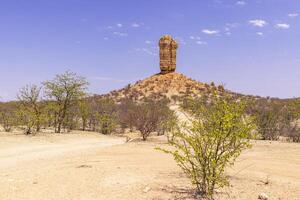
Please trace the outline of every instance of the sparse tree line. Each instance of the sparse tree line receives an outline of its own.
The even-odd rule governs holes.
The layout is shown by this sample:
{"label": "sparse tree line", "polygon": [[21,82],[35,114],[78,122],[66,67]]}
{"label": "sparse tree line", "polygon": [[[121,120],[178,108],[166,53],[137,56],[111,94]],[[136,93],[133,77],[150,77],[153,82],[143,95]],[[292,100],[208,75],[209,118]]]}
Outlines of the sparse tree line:
{"label": "sparse tree line", "polygon": [[[145,98],[137,103],[136,98],[125,98],[117,103],[112,99],[106,96],[88,96],[86,92],[88,84],[87,79],[68,71],[59,75],[52,80],[43,82],[41,86],[33,85],[27,85],[20,89],[17,95],[19,100],[0,104],[0,124],[4,130],[8,132],[17,128],[23,130],[25,134],[34,134],[46,128],[53,128],[55,133],[59,133],[74,130],[93,131],[97,131],[105,134],[109,134],[117,130],[123,132],[127,129],[133,130],[134,129],[138,130],[144,140],[153,132],[157,132],[158,135],[172,130],[177,123],[177,119],[173,111],[168,108],[169,99],[165,98]],[[246,104],[245,110],[246,114],[253,117],[256,125],[256,133],[260,139],[271,140],[277,140],[283,137],[294,142],[300,142],[300,130],[299,126],[300,112],[300,99],[281,100],[268,98],[259,98],[253,99],[248,97],[243,100]],[[182,103],[182,108],[192,113],[197,113],[200,106],[209,104],[209,103],[215,91],[210,92],[197,99],[185,98],[178,98]],[[236,102],[236,98],[232,97],[231,100]]]}
{"label": "sparse tree line", "polygon": [[171,129],[173,124],[176,124],[176,118],[174,112],[167,107],[168,101],[164,99],[157,101],[151,100],[151,98],[138,102],[128,98],[116,103],[113,99],[99,96],[88,96],[86,92],[88,84],[85,78],[79,76],[74,73],[68,71],[63,74],[58,75],[52,80],[43,82],[41,86],[33,85],[27,85],[20,89],[17,96],[19,100],[0,104],[0,123],[4,130],[9,132],[15,129],[22,129],[25,134],[34,134],[47,129],[54,129],[55,133],[67,132],[72,130],[95,131],[105,134],[110,134],[117,130],[123,132],[127,129],[139,131],[144,141],[153,132],[157,132],[157,134],[163,134]]}
{"label": "sparse tree line", "polygon": [[254,101],[248,103],[247,112],[250,115],[254,116],[257,127],[257,131],[259,134],[260,139],[269,140],[278,140],[281,138],[286,138],[290,141],[295,142],[300,142],[300,128],[299,124],[300,114],[300,99],[295,99],[283,100],[273,99],[267,98],[269,99],[261,99]]}
{"label": "sparse tree line", "polygon": [[[245,113],[248,116],[253,118],[256,126],[255,131],[256,139],[269,140],[273,140],[286,139],[292,142],[300,142],[300,99],[293,99],[283,100],[268,98],[257,98],[255,99],[251,97],[243,98],[239,97],[239,99],[233,96],[228,99],[228,101],[243,101],[245,104]],[[208,105],[211,99],[210,95],[207,95],[195,100],[188,98],[184,99],[182,103],[182,108],[187,111],[195,114],[201,105]]]}

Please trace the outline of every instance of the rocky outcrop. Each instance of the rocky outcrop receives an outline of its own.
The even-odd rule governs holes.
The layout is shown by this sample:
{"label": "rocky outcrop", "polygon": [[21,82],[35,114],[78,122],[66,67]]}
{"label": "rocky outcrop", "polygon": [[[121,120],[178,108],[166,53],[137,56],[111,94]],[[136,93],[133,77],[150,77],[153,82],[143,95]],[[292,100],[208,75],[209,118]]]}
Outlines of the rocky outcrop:
{"label": "rocky outcrop", "polygon": [[160,64],[161,74],[166,74],[172,72],[174,72],[176,69],[176,56],[178,45],[178,43],[170,36],[168,35],[166,35],[162,37],[159,42],[160,54]]}

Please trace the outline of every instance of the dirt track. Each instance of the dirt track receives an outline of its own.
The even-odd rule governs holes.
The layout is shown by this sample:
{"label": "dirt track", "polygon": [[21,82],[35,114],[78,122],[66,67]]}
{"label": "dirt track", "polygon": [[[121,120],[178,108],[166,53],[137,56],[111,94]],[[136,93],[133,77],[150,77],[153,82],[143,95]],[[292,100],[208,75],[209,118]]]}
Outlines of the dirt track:
{"label": "dirt track", "polygon": [[[189,181],[176,165],[170,156],[153,149],[164,144],[162,138],[156,138],[146,143],[125,143],[123,138],[101,136],[93,133],[82,133],[63,135],[44,135],[33,137],[28,137],[21,135],[8,135],[0,133],[0,200],[43,200],[48,199],[63,200],[130,199],[193,199],[193,191]],[[219,192],[218,199],[230,199],[247,200],[256,199],[259,193],[264,192],[269,195],[270,199],[277,199],[300,200],[300,145],[296,144],[256,141],[252,149],[244,153],[233,169],[230,169],[228,173],[231,177],[231,186]]]}

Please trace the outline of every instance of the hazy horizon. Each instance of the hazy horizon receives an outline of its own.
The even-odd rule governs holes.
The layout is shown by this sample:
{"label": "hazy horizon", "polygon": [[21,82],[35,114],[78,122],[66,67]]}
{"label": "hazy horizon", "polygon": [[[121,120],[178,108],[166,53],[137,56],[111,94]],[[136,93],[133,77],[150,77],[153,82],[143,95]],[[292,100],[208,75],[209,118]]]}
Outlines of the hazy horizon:
{"label": "hazy horizon", "polygon": [[196,80],[209,83],[213,81],[218,84],[225,84],[226,89],[245,94],[285,98],[300,97],[296,86],[300,86],[300,54],[300,43],[298,38],[300,31],[300,3],[292,0],[254,0],[225,0],[199,1],[195,0],[185,1],[180,0],[148,1],[135,0],[119,1],[115,0],[107,1],[56,0],[52,1],[39,1],[35,0],[21,1],[12,0],[2,3],[0,9],[0,24],[4,27],[0,34],[0,67],[1,71],[0,86],[0,101],[14,100],[20,88],[27,84],[38,84],[68,70],[72,71],[87,78],[90,83],[89,92],[95,94],[102,94],[142,79],[159,72],[158,39],[165,34],[170,34],[179,42],[177,71]]}

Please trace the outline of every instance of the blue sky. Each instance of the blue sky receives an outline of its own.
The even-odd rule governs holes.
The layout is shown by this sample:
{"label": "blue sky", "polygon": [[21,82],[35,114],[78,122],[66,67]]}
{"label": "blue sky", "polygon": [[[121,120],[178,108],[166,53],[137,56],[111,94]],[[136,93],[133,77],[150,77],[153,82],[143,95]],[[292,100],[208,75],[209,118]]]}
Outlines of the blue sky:
{"label": "blue sky", "polygon": [[176,38],[179,42],[177,71],[202,82],[209,82],[213,81],[219,84],[225,84],[226,88],[241,93],[285,98],[299,96],[300,78],[300,0],[294,0],[50,0],[1,0],[0,5],[0,100],[9,100],[14,99],[19,88],[27,84],[37,84],[45,80],[52,79],[55,74],[70,70],[88,78],[91,93],[104,93],[114,89],[121,88],[127,84],[159,72],[159,63],[157,43],[160,37],[165,34],[169,34]]}

